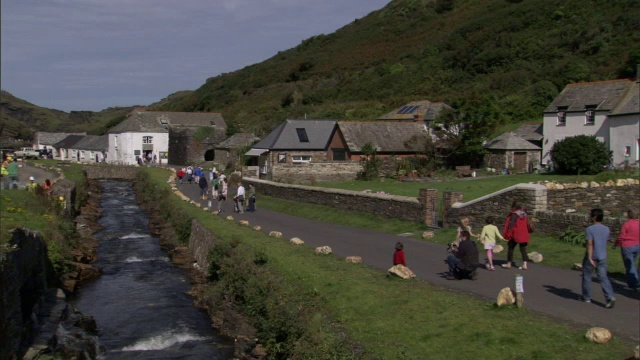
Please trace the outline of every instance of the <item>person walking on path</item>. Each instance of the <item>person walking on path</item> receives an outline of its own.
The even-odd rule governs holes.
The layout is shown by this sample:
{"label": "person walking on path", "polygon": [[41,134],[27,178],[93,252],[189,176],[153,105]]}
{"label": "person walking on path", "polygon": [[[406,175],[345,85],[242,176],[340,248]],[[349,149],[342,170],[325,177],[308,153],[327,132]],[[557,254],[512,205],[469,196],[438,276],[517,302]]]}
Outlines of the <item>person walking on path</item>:
{"label": "person walking on path", "polygon": [[452,252],[445,261],[448,265],[449,271],[449,275],[445,277],[448,280],[462,279],[466,277],[472,280],[477,280],[478,250],[475,241],[470,240],[471,234],[467,231],[461,231],[461,240],[457,248],[452,250]]}
{"label": "person walking on path", "polygon": [[223,211],[222,208],[222,204],[226,201],[227,197],[228,188],[226,183],[226,179],[222,178],[219,182],[218,187],[219,187],[218,192],[218,213],[220,213]]}
{"label": "person walking on path", "polygon": [[495,268],[493,262],[493,250],[496,244],[496,238],[503,240],[505,240],[501,234],[499,230],[494,224],[494,216],[487,216],[485,222],[486,224],[483,228],[480,237],[480,241],[484,246],[485,251],[486,249],[487,263],[486,267],[489,270],[494,272]]}
{"label": "person walking on path", "polygon": [[406,267],[406,263],[405,256],[403,248],[404,247],[402,242],[397,242],[395,246],[395,250],[393,256],[393,264],[394,266],[400,264]]}
{"label": "person walking on path", "polygon": [[198,182],[200,189],[200,196],[202,200],[205,200],[208,192],[208,184],[207,180],[205,176],[200,176],[198,180]]}
{"label": "person walking on path", "polygon": [[247,193],[248,201],[248,206],[247,211],[250,212],[255,212],[256,193],[255,188],[253,184],[249,184],[248,187]]}
{"label": "person walking on path", "polygon": [[475,237],[479,237],[479,235],[478,234],[474,234],[470,225],[470,221],[468,217],[464,217],[460,218],[459,223],[457,230],[456,240],[454,242],[454,246],[457,246],[461,240],[461,235],[462,231],[466,231],[469,232],[470,236]]}
{"label": "person walking on path", "polygon": [[599,279],[606,301],[605,308],[613,308],[615,304],[615,297],[612,286],[607,274],[607,256],[606,249],[610,234],[610,229],[606,226],[602,224],[604,213],[602,209],[595,208],[590,211],[590,217],[593,224],[586,229],[586,237],[587,243],[585,255],[582,266],[582,302],[591,303],[591,290],[592,276],[594,269],[597,269]]}
{"label": "person walking on path", "polygon": [[613,247],[614,249],[619,245],[621,249],[621,254],[626,271],[626,279],[628,287],[633,290],[640,291],[640,263],[636,264],[640,251],[640,237],[639,222],[637,214],[632,210],[628,210],[627,213],[628,220],[622,225],[619,235]]}
{"label": "person walking on path", "polygon": [[235,198],[237,201],[237,208],[238,206],[237,212],[241,214],[244,213],[244,203],[246,192],[245,194],[245,189],[241,182],[238,182],[238,186],[237,191]]}
{"label": "person walking on path", "polygon": [[529,261],[526,248],[530,240],[530,234],[531,228],[527,214],[523,207],[515,200],[512,205],[512,211],[507,217],[504,225],[503,234],[504,239],[508,241],[508,256],[507,263],[502,265],[503,268],[509,269],[514,266],[513,259],[514,248],[519,245],[523,263],[520,269],[527,270],[527,262]]}
{"label": "person walking on path", "polygon": [[7,169],[8,173],[8,177],[10,181],[10,188],[17,189],[19,185],[18,180],[18,172],[19,166],[16,159],[14,159],[8,164]]}

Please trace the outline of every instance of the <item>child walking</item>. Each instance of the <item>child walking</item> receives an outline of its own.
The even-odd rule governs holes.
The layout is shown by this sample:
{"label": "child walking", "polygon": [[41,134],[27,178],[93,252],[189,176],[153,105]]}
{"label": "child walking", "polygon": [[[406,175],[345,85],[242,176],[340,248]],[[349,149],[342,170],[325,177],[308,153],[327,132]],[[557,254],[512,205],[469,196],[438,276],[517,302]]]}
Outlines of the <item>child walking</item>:
{"label": "child walking", "polygon": [[468,217],[461,217],[459,221],[459,225],[457,230],[457,234],[455,242],[453,244],[454,248],[457,247],[461,240],[461,233],[464,231],[468,231],[471,237],[479,237],[479,235],[473,233],[470,225],[470,221]]}
{"label": "child walking", "polygon": [[496,238],[503,240],[505,240],[501,234],[499,230],[494,224],[495,220],[493,216],[487,216],[485,220],[486,225],[483,228],[480,237],[480,241],[484,246],[485,251],[486,249],[487,262],[487,269],[491,271],[495,270],[493,262],[493,250],[496,244]]}
{"label": "child walking", "polygon": [[400,264],[406,267],[405,255],[403,249],[403,245],[401,242],[397,242],[395,246],[395,251],[393,257],[393,264],[394,266]]}

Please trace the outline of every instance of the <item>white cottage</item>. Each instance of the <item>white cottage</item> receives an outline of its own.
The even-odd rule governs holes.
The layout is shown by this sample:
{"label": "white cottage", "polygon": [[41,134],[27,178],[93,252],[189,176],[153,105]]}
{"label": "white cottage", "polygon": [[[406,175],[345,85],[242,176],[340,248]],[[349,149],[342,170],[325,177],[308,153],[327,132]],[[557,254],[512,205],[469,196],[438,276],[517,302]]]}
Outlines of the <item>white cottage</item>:
{"label": "white cottage", "polygon": [[550,152],[556,142],[568,137],[580,135],[592,135],[606,144],[613,154],[612,163],[617,166],[637,163],[640,159],[640,144],[639,140],[640,128],[640,115],[639,96],[640,92],[637,80],[623,79],[615,80],[569,84],[563,90],[544,111],[544,135],[542,159],[542,164],[547,164],[551,161]]}
{"label": "white cottage", "polygon": [[169,120],[164,113],[160,113],[140,111],[135,111],[128,116],[125,120],[108,131],[108,149],[106,162],[113,164],[125,164],[129,165],[140,164],[146,162],[167,163],[169,144]]}

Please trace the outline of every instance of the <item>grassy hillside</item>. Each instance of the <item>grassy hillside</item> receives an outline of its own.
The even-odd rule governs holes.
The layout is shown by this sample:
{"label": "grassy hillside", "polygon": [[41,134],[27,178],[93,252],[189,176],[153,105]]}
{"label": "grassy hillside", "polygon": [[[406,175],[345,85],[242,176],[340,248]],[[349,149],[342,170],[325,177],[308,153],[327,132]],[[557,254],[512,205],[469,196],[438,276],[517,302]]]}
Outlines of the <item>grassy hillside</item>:
{"label": "grassy hillside", "polygon": [[91,134],[98,135],[105,133],[107,129],[121,121],[132,108],[128,107],[109,108],[99,112],[83,111],[73,111],[69,113],[41,107],[20,99],[5,91],[1,91],[0,100],[0,138],[4,144],[10,143],[16,139],[30,140],[35,131],[87,132]]}
{"label": "grassy hillside", "polygon": [[448,102],[454,105],[471,100],[479,100],[494,103],[509,122],[540,120],[542,110],[567,83],[634,76],[635,63],[640,62],[640,8],[635,0],[436,0],[393,0],[385,7],[351,23],[332,34],[316,36],[306,40],[296,47],[279,53],[266,61],[209,79],[198,90],[175,94],[154,105],[156,109],[180,111],[218,111],[237,127],[264,135],[286,117],[375,118],[408,101],[422,99]]}

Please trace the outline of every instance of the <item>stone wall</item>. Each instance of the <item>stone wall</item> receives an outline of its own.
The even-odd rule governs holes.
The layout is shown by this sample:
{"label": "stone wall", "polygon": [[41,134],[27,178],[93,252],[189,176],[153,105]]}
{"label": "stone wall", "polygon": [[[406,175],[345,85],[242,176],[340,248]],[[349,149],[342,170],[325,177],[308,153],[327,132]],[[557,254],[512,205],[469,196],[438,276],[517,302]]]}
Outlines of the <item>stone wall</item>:
{"label": "stone wall", "polygon": [[636,179],[622,179],[617,181],[601,182],[591,182],[559,184],[555,183],[550,183],[546,184],[548,191],[548,210],[565,212],[567,210],[574,210],[582,212],[586,212],[595,207],[600,207],[608,212],[615,213],[622,213],[629,209],[640,210],[640,188]]}
{"label": "stone wall", "polygon": [[189,249],[196,262],[198,268],[206,274],[208,273],[209,262],[207,259],[209,253],[217,241],[217,237],[207,229],[197,220],[192,220],[191,231],[188,244]]}
{"label": "stone wall", "polygon": [[12,237],[9,243],[14,249],[0,259],[0,311],[0,359],[11,359],[16,354],[22,354],[31,342],[33,325],[32,316],[33,311],[42,301],[47,289],[47,271],[49,267],[46,246],[39,233],[23,229],[17,229],[12,232]]}
{"label": "stone wall", "polygon": [[214,149],[216,145],[225,140],[225,132],[218,132],[201,141],[196,141],[193,136],[199,128],[169,128],[169,156],[168,160],[169,164],[180,165],[189,165],[195,163],[202,163],[205,159],[205,153],[209,150]]}
{"label": "stone wall", "polygon": [[85,171],[85,175],[87,179],[106,179],[129,180],[135,180],[138,174],[139,167],[133,166],[87,166],[82,169]]}
{"label": "stone wall", "polygon": [[244,178],[243,182],[247,184],[251,183],[255,186],[258,196],[261,194],[285,199],[293,201],[310,203],[330,206],[341,210],[371,213],[388,218],[396,218],[411,221],[424,222],[426,217],[423,205],[419,202],[417,198],[391,195],[387,194],[379,194],[345,190],[315,187],[300,185],[278,183],[256,179]]}
{"label": "stone wall", "polygon": [[272,177],[273,181],[294,183],[307,184],[311,184],[320,181],[343,181],[356,179],[357,174],[362,168],[358,162],[344,161],[336,161],[332,162],[325,162],[297,164],[284,164],[274,163],[272,170]]}

